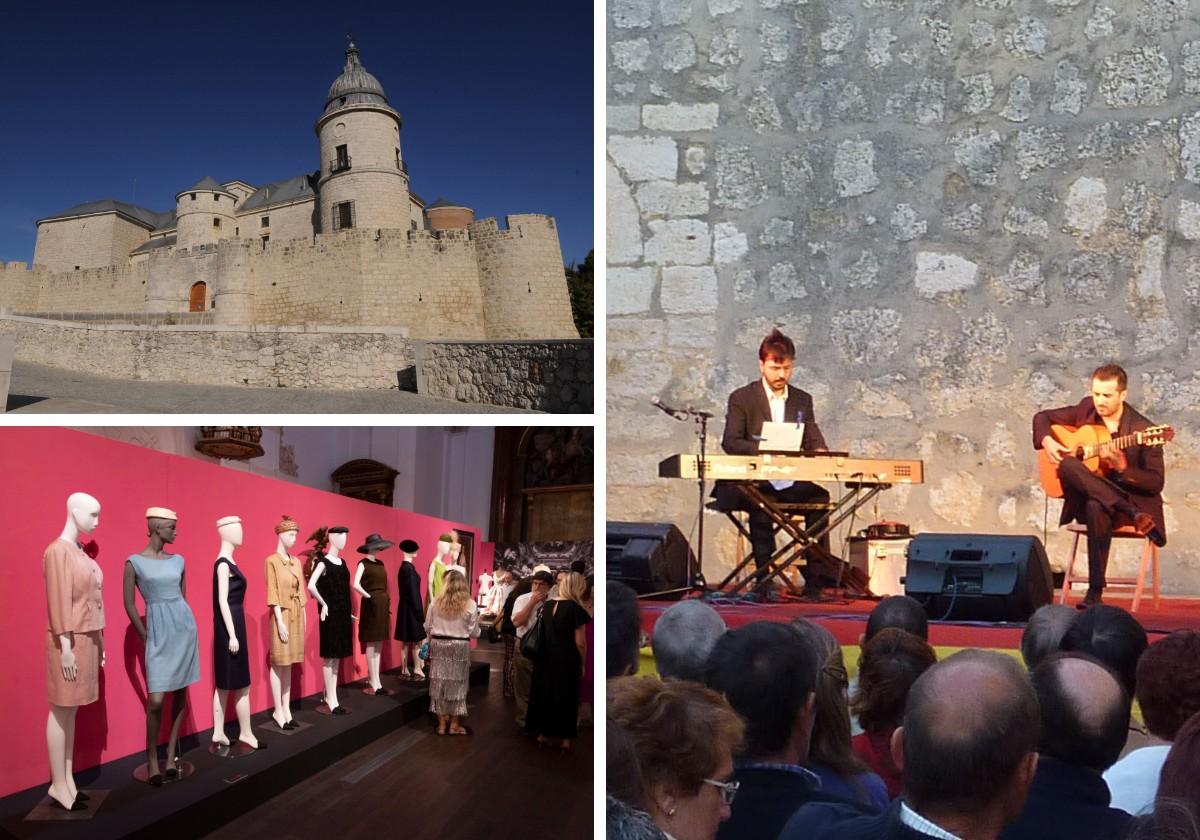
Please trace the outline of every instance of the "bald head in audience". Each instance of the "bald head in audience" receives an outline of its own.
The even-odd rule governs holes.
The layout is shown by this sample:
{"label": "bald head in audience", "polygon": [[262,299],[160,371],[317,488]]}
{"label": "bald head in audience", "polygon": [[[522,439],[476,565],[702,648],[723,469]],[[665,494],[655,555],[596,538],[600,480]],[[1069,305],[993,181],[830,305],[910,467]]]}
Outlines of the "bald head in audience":
{"label": "bald head in audience", "polygon": [[911,688],[902,725],[892,739],[892,755],[904,772],[904,802],[919,814],[958,836],[993,837],[1020,813],[1036,769],[1039,726],[1038,702],[1027,675],[1012,657],[990,651],[971,650],[959,652],[926,670]]}
{"label": "bald head in audience", "polygon": [[1039,753],[1100,774],[1118,760],[1127,737],[1131,702],[1115,673],[1098,661],[1085,655],[1059,653],[1049,657],[1033,670],[1031,679],[1039,701],[1041,724]]}

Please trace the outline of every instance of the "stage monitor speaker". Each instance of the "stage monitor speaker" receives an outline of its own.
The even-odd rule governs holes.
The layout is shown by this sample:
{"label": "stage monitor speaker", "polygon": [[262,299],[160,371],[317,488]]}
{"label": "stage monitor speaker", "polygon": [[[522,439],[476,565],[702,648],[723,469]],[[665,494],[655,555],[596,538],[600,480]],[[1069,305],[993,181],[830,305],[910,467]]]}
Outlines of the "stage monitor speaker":
{"label": "stage monitor speaker", "polygon": [[[677,527],[670,523],[648,523],[608,522],[606,536],[606,580],[623,582],[640,595],[649,595],[689,587],[688,572],[695,558],[686,539]],[[684,592],[677,592],[673,597],[681,597]]]}
{"label": "stage monitor speaker", "polygon": [[929,617],[938,620],[1024,621],[1037,609],[1051,602],[1053,590],[1052,577],[1044,547],[1038,537],[970,534],[923,534],[914,538],[908,547],[905,593],[923,604]]}

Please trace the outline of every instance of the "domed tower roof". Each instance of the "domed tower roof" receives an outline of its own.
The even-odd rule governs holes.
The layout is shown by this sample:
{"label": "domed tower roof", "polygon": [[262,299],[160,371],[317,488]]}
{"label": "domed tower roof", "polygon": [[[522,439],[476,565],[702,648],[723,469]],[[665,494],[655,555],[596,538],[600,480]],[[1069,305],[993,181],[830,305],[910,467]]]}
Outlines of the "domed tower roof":
{"label": "domed tower roof", "polygon": [[379,81],[363,67],[359,60],[359,52],[352,40],[346,51],[346,62],[343,72],[331,85],[328,95],[324,113],[328,114],[332,111],[348,105],[367,103],[388,106],[388,100]]}

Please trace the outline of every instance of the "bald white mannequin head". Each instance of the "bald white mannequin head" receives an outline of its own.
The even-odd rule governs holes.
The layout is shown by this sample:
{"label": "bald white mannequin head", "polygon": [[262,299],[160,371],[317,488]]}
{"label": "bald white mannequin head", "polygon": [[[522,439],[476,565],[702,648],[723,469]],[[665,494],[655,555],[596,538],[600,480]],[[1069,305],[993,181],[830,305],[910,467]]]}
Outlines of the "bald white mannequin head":
{"label": "bald white mannequin head", "polygon": [[100,510],[100,502],[89,494],[82,492],[74,492],[67,498],[67,518],[62,537],[69,541],[75,541],[80,534],[90,534],[98,527]]}

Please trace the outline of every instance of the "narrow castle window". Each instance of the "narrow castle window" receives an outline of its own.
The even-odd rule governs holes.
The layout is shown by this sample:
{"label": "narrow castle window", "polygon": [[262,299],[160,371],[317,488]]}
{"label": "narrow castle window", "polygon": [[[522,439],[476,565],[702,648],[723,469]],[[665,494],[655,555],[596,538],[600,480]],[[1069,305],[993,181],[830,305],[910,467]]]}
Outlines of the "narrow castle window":
{"label": "narrow castle window", "polygon": [[218,228],[221,226],[221,222],[220,218],[218,218],[214,217],[213,222],[213,226],[214,228]]}
{"label": "narrow castle window", "polygon": [[332,221],[334,230],[354,228],[354,201],[347,201],[332,205]]}
{"label": "narrow castle window", "polygon": [[216,194],[213,195],[215,203],[216,202],[219,202],[220,198],[220,196]]}
{"label": "narrow castle window", "polygon": [[262,241],[262,247],[264,251],[270,239],[269,235],[261,237]]}
{"label": "narrow castle window", "polygon": [[395,150],[396,158],[396,164],[397,168],[401,168],[400,150],[398,148]]}
{"label": "narrow castle window", "polygon": [[191,193],[190,196],[190,200],[195,201],[196,199],[196,193]]}
{"label": "narrow castle window", "polygon": [[263,216],[260,220],[260,227],[265,228],[269,227],[269,216]]}

